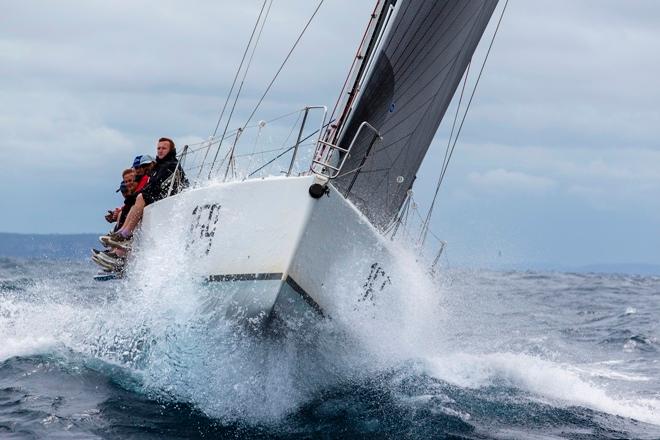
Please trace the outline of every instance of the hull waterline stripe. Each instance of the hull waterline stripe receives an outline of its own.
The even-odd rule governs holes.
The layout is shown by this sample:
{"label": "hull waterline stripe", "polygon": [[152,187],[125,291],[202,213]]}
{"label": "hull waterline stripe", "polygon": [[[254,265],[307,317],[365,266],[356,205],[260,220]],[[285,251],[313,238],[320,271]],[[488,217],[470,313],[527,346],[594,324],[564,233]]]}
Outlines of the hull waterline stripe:
{"label": "hull waterline stripe", "polygon": [[215,275],[211,275],[207,278],[209,282],[215,282],[238,281],[252,281],[275,280],[281,280],[284,273],[249,273],[247,274],[237,274]]}
{"label": "hull waterline stripe", "polygon": [[[210,282],[223,282],[248,281],[282,280],[283,273],[252,273],[248,274],[236,274],[214,275],[208,276],[207,281]],[[287,276],[285,281],[312,309],[322,317],[325,317],[322,309],[306,291],[289,276]]]}
{"label": "hull waterline stripe", "polygon": [[307,292],[300,286],[289,276],[286,277],[286,282],[295,292],[299,294],[304,301],[316,312],[322,317],[325,316],[321,307],[315,302],[313,298],[311,298]]}

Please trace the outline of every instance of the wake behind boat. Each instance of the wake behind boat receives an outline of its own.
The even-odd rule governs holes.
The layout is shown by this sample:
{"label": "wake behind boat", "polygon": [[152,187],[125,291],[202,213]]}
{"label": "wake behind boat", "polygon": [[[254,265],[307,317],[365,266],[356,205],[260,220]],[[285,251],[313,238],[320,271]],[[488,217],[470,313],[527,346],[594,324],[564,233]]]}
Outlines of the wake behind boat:
{"label": "wake behind boat", "polygon": [[[236,179],[237,145],[248,124],[228,135],[226,131],[194,150],[186,146],[179,158],[179,167],[187,169],[187,176],[198,175],[191,187],[177,194],[170,187],[169,196],[145,208],[139,247],[158,250],[160,238],[179,234],[187,254],[195,261],[192,275],[209,284],[211,290],[228,300],[229,313],[263,322],[279,316],[334,316],[387,293],[397,281],[394,276],[396,263],[387,234],[396,233],[420,165],[495,8],[497,0],[459,1],[388,0],[377,3],[336,108],[329,119],[324,106],[305,107],[297,138],[291,149],[290,165],[284,176],[260,177],[251,173]],[[311,159],[300,153],[312,112],[322,113]],[[226,147],[225,159],[217,166],[216,161],[222,148]],[[204,156],[192,166],[193,155]]]}

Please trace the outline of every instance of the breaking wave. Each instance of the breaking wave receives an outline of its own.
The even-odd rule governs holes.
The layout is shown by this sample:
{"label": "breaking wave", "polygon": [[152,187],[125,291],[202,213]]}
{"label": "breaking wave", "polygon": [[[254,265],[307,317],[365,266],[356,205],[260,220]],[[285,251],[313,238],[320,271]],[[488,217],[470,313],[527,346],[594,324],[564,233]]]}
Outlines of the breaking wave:
{"label": "breaking wave", "polygon": [[[175,413],[180,404],[210,421],[199,425],[208,432],[242,425],[238,433],[286,436],[317,432],[424,436],[439,432],[458,433],[466,438],[521,438],[537,433],[540,422],[546,432],[587,432],[595,438],[622,435],[637,437],[659,435],[660,415],[657,351],[626,345],[626,340],[604,337],[616,328],[630,328],[634,334],[650,333],[645,317],[658,311],[658,305],[614,302],[587,314],[591,302],[570,295],[571,278],[560,274],[544,274],[543,292],[533,292],[534,277],[488,272],[456,272],[432,283],[409,255],[400,250],[399,269],[407,276],[405,285],[396,286],[395,294],[367,307],[347,307],[342,316],[301,326],[282,323],[265,335],[227,319],[217,298],[210,298],[202,283],[188,275],[186,257],[175,237],[142,254],[125,280],[103,283],[90,281],[92,269],[83,263],[3,260],[0,292],[0,382],[6,391],[17,358],[39,366],[52,361],[67,373],[104,376],[137,399],[146,399]],[[536,301],[553,301],[553,282],[555,301],[576,301],[565,318],[537,317]],[[507,298],[513,300],[521,310],[507,309]],[[0,429],[8,416],[0,410]]]}

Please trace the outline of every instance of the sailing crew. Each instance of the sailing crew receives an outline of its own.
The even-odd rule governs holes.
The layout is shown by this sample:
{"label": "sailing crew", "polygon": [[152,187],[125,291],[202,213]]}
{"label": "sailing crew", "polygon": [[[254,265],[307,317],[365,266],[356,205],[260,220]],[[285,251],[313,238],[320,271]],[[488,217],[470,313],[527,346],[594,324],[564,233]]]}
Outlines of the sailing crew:
{"label": "sailing crew", "polygon": [[[136,191],[137,184],[135,179],[136,174],[134,168],[127,168],[122,173],[122,181],[119,188],[114,192],[121,192],[125,199],[124,205],[113,210],[108,210],[105,219],[110,223],[118,222],[120,215],[126,206],[126,197],[133,195]],[[115,227],[115,230],[119,229],[120,227]],[[127,213],[126,209],[125,213]]]}
{"label": "sailing crew", "polygon": [[122,227],[109,235],[101,237],[102,242],[112,245],[123,247],[131,240],[134,230],[142,217],[144,207],[167,196],[171,186],[174,194],[188,184],[183,171],[178,167],[175,144],[171,139],[163,137],[158,140],[155,165],[149,174],[149,181],[137,196],[134,205],[130,210]]}
{"label": "sailing crew", "polygon": [[124,203],[120,210],[117,220],[117,224],[114,230],[116,231],[122,228],[129,211],[135,202],[137,194],[136,188],[137,190],[136,174],[134,168],[129,168],[123,171],[122,176],[123,180],[117,192],[121,191],[121,192],[124,197]]}
{"label": "sailing crew", "polygon": [[155,167],[156,163],[152,156],[148,155],[142,155],[136,157],[133,168],[136,173],[136,177],[137,186],[135,192],[141,192],[145,188],[149,180],[149,176],[154,167]]}
{"label": "sailing crew", "polygon": [[[135,201],[137,195],[136,190],[138,182],[136,180],[136,171],[132,168],[127,168],[122,173],[122,181],[116,192],[120,192],[124,198],[124,205],[112,211],[108,211],[106,218],[109,222],[117,222],[114,231],[119,230],[123,225],[128,214]],[[117,272],[121,272],[126,256],[126,252],[120,249],[111,249],[109,248],[102,251],[95,249],[92,250],[92,260],[107,271]]]}

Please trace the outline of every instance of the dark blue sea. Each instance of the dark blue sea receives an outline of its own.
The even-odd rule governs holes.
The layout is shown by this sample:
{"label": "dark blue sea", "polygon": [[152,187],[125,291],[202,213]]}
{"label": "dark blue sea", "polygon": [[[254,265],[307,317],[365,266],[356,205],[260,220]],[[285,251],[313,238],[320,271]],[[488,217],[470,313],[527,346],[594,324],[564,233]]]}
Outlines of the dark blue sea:
{"label": "dark blue sea", "polygon": [[209,311],[202,295],[188,284],[162,280],[157,270],[150,274],[143,268],[122,281],[94,282],[95,265],[81,259],[0,257],[0,438],[115,438],[119,439],[268,438],[629,439],[660,439],[660,277],[646,276],[563,273],[446,270],[433,282],[413,282],[400,293],[396,307],[375,304],[347,316],[304,328],[282,326],[273,334],[258,334]]}

